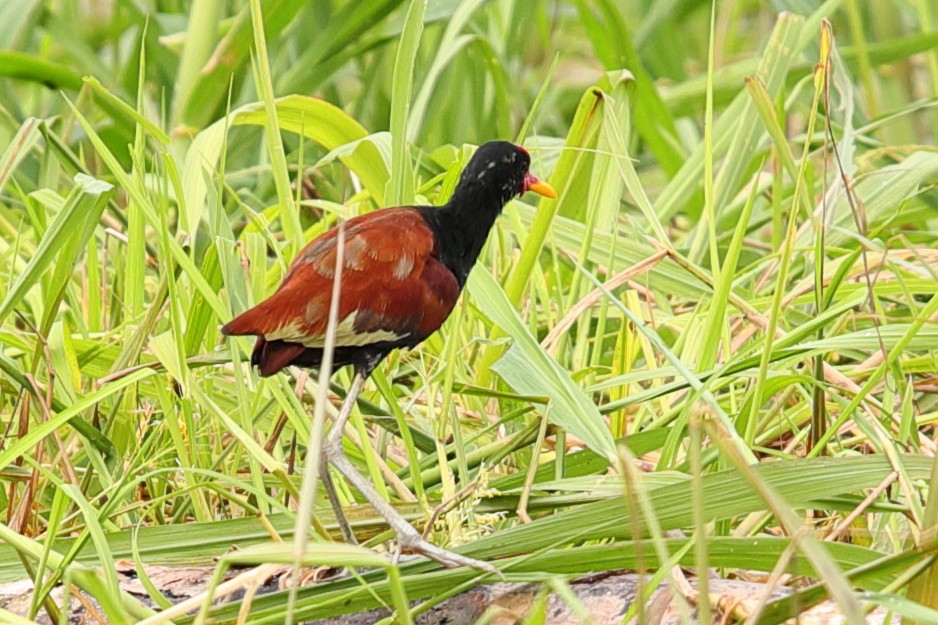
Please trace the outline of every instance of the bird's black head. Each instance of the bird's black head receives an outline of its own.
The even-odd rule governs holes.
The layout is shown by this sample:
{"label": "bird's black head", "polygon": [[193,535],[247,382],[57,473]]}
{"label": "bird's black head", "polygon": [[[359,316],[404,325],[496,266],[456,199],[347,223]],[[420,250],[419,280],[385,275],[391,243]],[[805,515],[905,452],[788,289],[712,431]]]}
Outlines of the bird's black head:
{"label": "bird's black head", "polygon": [[480,146],[472,157],[462,173],[454,195],[463,198],[484,198],[491,201],[496,201],[503,205],[514,197],[530,190],[551,197],[556,197],[552,189],[529,172],[530,157],[526,150],[509,142],[501,141],[491,141]]}
{"label": "bird's black head", "polygon": [[470,270],[476,261],[494,223],[506,203],[512,198],[529,190],[555,199],[556,194],[552,188],[529,172],[530,157],[524,149],[509,142],[493,141],[480,146],[465,168],[449,202],[443,207],[423,207],[419,209],[434,233],[436,254],[453,273],[460,287],[464,285]]}

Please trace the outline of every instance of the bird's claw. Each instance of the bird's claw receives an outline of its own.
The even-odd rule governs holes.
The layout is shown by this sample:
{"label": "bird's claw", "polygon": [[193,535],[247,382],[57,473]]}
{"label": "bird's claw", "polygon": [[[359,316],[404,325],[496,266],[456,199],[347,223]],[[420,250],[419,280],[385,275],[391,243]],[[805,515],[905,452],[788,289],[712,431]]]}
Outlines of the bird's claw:
{"label": "bird's claw", "polygon": [[405,551],[420,554],[440,564],[446,568],[468,567],[493,574],[504,580],[504,574],[491,564],[454,553],[436,546],[426,540],[415,532],[413,535],[403,535],[399,537],[399,543],[393,559],[395,563],[399,560],[401,553]]}

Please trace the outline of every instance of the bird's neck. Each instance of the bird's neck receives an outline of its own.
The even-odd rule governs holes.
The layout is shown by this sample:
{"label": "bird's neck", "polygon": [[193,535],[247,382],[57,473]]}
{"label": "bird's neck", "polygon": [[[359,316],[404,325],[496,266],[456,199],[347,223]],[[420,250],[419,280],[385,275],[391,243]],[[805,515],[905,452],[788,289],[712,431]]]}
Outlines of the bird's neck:
{"label": "bird's neck", "polygon": [[463,194],[458,187],[449,203],[439,207],[426,207],[421,211],[436,236],[438,258],[455,274],[461,288],[479,256],[491,229],[505,204],[505,200],[498,196],[483,193]]}

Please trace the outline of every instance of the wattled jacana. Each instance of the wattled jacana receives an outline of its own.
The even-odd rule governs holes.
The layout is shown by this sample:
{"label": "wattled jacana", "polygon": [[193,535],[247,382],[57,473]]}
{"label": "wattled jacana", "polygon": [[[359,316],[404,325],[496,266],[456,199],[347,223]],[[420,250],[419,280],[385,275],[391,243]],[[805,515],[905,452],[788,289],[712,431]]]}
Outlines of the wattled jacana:
{"label": "wattled jacana", "polygon": [[400,548],[422,554],[447,566],[471,566],[493,572],[491,565],[455,554],[430,544],[378,494],[346,457],[340,443],[349,415],[368,375],[393,349],[414,347],[440,328],[453,309],[493,225],[507,201],[529,190],[548,197],[556,197],[554,190],[529,172],[530,158],[525,149],[507,142],[493,141],[480,146],[465,168],[449,202],[442,206],[408,206],[387,208],[350,219],[345,224],[342,270],[336,272],[340,228],[332,228],[308,244],[294,260],[276,294],[237,317],[221,328],[224,335],[257,335],[251,361],[267,377],[290,365],[317,367],[321,365],[335,277],[339,274],[338,322],[335,331],[334,366],[354,365],[355,376],[334,424],[323,445],[323,457],[353,484],[397,532]]}

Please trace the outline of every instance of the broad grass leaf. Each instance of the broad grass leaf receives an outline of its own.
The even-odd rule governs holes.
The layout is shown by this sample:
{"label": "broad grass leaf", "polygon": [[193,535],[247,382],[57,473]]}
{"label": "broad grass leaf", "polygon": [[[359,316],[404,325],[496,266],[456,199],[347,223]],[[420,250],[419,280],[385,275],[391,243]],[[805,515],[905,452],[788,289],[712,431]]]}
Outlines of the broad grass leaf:
{"label": "broad grass leaf", "polygon": [[509,302],[503,290],[487,271],[478,268],[471,273],[467,282],[467,290],[484,312],[514,343],[493,368],[515,391],[523,395],[548,397],[549,406],[537,405],[537,409],[548,416],[550,420],[579,438],[590,448],[609,459],[615,458],[615,444],[606,424],[592,400],[574,383],[567,372],[543,350]]}
{"label": "broad grass leaf", "polygon": [[413,173],[413,165],[408,147],[406,132],[411,103],[414,75],[419,45],[423,29],[423,20],[427,5],[427,0],[411,0],[405,18],[405,25],[399,41],[392,77],[390,124],[390,130],[392,137],[392,162],[391,173],[386,192],[386,200],[393,205],[407,205],[413,203],[415,195],[415,183]]}
{"label": "broad grass leaf", "polygon": [[25,120],[0,157],[0,191],[2,191],[13,172],[36,143],[39,137],[39,120],[35,118]]}
{"label": "broad grass leaf", "polygon": [[[633,538],[631,512],[622,498],[616,498],[587,504],[502,531],[492,536],[479,539],[459,551],[476,558],[489,558],[534,551],[564,543],[617,538]],[[876,487],[894,468],[883,455],[845,458],[818,458],[757,464],[750,467],[756,478],[773,487],[792,509],[803,509],[820,499]],[[715,521],[766,509],[766,504],[741,475],[732,468],[703,476],[701,484],[706,516]],[[691,480],[651,490],[647,493],[663,530],[683,528],[693,522],[691,489],[695,487]],[[903,455],[903,460],[912,479],[924,479],[930,474],[931,460],[923,456]],[[644,519],[638,519],[639,531],[643,534],[648,530]]]}
{"label": "broad grass leaf", "polygon": [[[186,156],[183,183],[186,207],[186,228],[190,234],[195,232],[202,217],[207,193],[204,169],[213,177],[221,155],[226,127],[240,125],[266,125],[266,115],[263,101],[242,107],[200,132],[191,145]],[[322,100],[306,96],[293,95],[275,100],[280,130],[304,135],[329,151],[366,138],[370,135],[360,124],[339,108]],[[389,178],[388,168],[381,151],[373,142],[363,141],[350,154],[338,156],[361,180],[363,185],[372,195],[378,205],[383,205],[386,184]]]}
{"label": "broad grass leaf", "polygon": [[5,0],[0,6],[0,50],[12,49],[27,28],[32,18],[33,11],[42,4],[40,0]]}
{"label": "broad grass leaf", "polygon": [[[75,178],[75,185],[68,197],[64,206],[44,234],[26,268],[18,277],[0,304],[0,321],[4,320],[32,287],[36,285],[40,278],[63,248],[77,252],[84,245],[84,241],[72,242],[73,237],[91,235],[91,229],[85,226],[90,222],[96,223],[100,217],[114,188],[111,184],[79,173]],[[60,262],[70,267],[74,262],[75,258],[59,258]]]}
{"label": "broad grass leaf", "polygon": [[[367,548],[343,543],[333,543],[311,542],[305,546],[301,562],[303,566],[364,567],[374,567],[385,568],[392,565],[387,558]],[[273,543],[268,542],[250,546],[225,555],[221,559],[229,564],[252,565],[267,563],[291,564],[295,561],[294,544],[281,542]]]}

